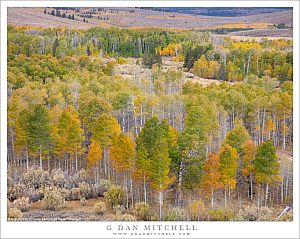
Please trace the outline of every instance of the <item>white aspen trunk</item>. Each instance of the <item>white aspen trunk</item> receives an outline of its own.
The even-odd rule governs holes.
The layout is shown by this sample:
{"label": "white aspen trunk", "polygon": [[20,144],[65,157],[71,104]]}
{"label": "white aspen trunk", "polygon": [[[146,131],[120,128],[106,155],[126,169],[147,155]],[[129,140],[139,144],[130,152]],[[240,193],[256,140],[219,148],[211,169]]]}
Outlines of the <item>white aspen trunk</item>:
{"label": "white aspen trunk", "polygon": [[144,203],[147,203],[147,194],[146,181],[146,177],[145,174],[143,179],[144,181],[143,180],[144,191]]}
{"label": "white aspen trunk", "polygon": [[127,210],[129,206],[129,197],[128,192],[127,181],[126,172],[124,172],[124,183],[126,195],[126,206]]}
{"label": "white aspen trunk", "polygon": [[283,124],[283,151],[285,151],[286,145],[286,133],[285,130],[286,132],[285,128],[286,126],[285,119],[284,117]]}
{"label": "white aspen trunk", "polygon": [[16,161],[15,153],[14,140],[13,129],[11,129],[11,138],[12,152],[13,157],[12,162],[13,160],[16,164],[15,159]]}
{"label": "white aspen trunk", "polygon": [[39,155],[40,165],[40,169],[43,170],[42,159],[42,155],[41,144],[40,146]]}
{"label": "white aspen trunk", "polygon": [[248,57],[247,68],[247,75],[248,75],[250,67],[250,62],[252,53],[251,55],[250,53]]}
{"label": "white aspen trunk", "polygon": [[253,182],[252,173],[250,173],[250,196],[251,202],[253,199]]}
{"label": "white aspen trunk", "polygon": [[108,149],[104,149],[104,156],[103,154],[104,158],[103,156],[104,171],[105,177],[107,176],[107,157],[106,159],[107,155],[107,154],[106,150]]}
{"label": "white aspen trunk", "polygon": [[122,112],[122,132],[125,132],[125,114],[123,109]]}
{"label": "white aspen trunk", "polygon": [[141,200],[140,187],[136,188],[138,189],[138,201],[140,204]]}
{"label": "white aspen trunk", "polygon": [[224,199],[225,209],[227,206],[227,197],[226,192],[226,188],[225,186],[224,193]]}
{"label": "white aspen trunk", "polygon": [[288,177],[286,177],[285,191],[285,198],[289,197],[288,196],[288,192],[289,182]]}
{"label": "white aspen trunk", "polygon": [[26,146],[26,169],[27,173],[29,169],[29,158],[28,154],[27,143]]}
{"label": "white aspen trunk", "polygon": [[214,208],[214,190],[211,190],[211,206],[213,210]]}
{"label": "white aspen trunk", "polygon": [[161,222],[163,219],[163,214],[162,210],[163,204],[163,192],[161,191],[159,191],[159,217]]}
{"label": "white aspen trunk", "polygon": [[131,196],[131,200],[132,208],[134,206],[134,202],[133,187],[133,183],[131,173],[130,174],[130,186]]}
{"label": "white aspen trunk", "polygon": [[263,131],[265,127],[265,119],[266,111],[264,107],[263,112],[262,126],[261,131],[262,129],[261,138],[261,142],[264,142],[264,136]]}
{"label": "white aspen trunk", "polygon": [[183,164],[181,160],[179,169],[178,184],[178,203],[180,207],[182,204],[182,180],[183,168]]}
{"label": "white aspen trunk", "polygon": [[281,204],[283,202],[284,198],[284,177],[282,178],[281,187]]}
{"label": "white aspen trunk", "polygon": [[77,173],[78,170],[78,158],[77,151],[76,149],[75,156],[75,169]]}
{"label": "white aspen trunk", "polygon": [[266,184],[266,188],[265,197],[265,206],[267,206],[268,199],[268,195],[269,191],[268,193],[269,186],[270,185]]}

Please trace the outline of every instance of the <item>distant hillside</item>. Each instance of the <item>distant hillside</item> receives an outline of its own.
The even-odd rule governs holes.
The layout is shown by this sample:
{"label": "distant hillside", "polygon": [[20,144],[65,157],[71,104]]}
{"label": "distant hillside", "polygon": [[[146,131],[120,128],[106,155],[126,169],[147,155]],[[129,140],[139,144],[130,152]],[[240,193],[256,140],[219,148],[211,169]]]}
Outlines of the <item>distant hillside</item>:
{"label": "distant hillside", "polygon": [[177,7],[171,8],[173,7],[169,8],[143,8],[141,9],[149,10],[167,12],[183,13],[188,14],[202,15],[209,16],[233,17],[244,16],[254,15],[258,14],[269,13],[285,11],[292,10],[292,8],[282,7],[275,8],[257,7],[240,7],[228,8],[224,7],[208,8],[202,7],[198,8],[182,7]]}
{"label": "distant hillside", "polygon": [[[53,8],[24,8],[10,7],[8,10],[8,24],[17,26],[52,27],[64,27],[81,29],[85,29],[93,27],[110,28],[108,27],[129,28],[135,29],[138,28],[144,28],[155,27],[171,29],[205,30],[220,29],[215,32],[217,34],[225,34],[230,32],[260,29],[274,29],[272,30],[291,28],[293,20],[293,12],[286,8],[192,8],[166,8],[153,10],[153,8],[141,9],[143,8],[123,8],[119,7],[113,8]],[[243,13],[246,16],[206,16],[198,14],[229,14],[230,12],[235,15]],[[165,12],[173,10],[178,12]],[[191,14],[192,12],[197,14]]]}

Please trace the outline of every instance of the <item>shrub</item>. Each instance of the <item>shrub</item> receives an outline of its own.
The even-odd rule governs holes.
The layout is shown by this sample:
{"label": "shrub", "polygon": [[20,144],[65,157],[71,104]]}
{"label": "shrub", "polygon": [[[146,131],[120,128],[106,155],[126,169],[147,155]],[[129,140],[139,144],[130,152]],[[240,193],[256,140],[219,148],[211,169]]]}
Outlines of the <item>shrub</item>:
{"label": "shrub", "polygon": [[125,58],[121,57],[120,56],[117,60],[117,63],[121,65],[124,64],[128,63],[127,62],[127,60]]}
{"label": "shrub", "polygon": [[60,169],[56,169],[52,171],[50,176],[51,180],[52,183],[56,186],[63,187],[64,182],[65,180],[65,176],[62,170]]}
{"label": "shrub", "polygon": [[136,219],[133,215],[129,214],[124,214],[120,215],[116,215],[114,219],[116,221],[136,221]]}
{"label": "shrub", "polygon": [[84,169],[82,169],[78,171],[74,176],[75,180],[79,181],[80,182],[88,180],[88,176],[86,170]]}
{"label": "shrub", "polygon": [[125,199],[125,192],[123,188],[122,187],[113,185],[114,186],[111,186],[109,190],[103,194],[108,205],[112,208],[115,206],[120,205],[124,205]]}
{"label": "shrub", "polygon": [[60,188],[60,191],[65,199],[65,200],[70,201],[71,199],[71,191],[70,190],[66,188],[62,188],[61,190]]}
{"label": "shrub", "polygon": [[117,216],[119,213],[119,215],[123,214],[126,210],[124,206],[122,205],[117,205],[113,207],[113,209]]}
{"label": "shrub", "polygon": [[92,198],[92,190],[90,185],[86,183],[80,183],[79,187],[80,191],[80,196],[81,198],[85,198],[87,199]]}
{"label": "shrub", "polygon": [[30,201],[31,200],[27,197],[22,197],[17,199],[11,204],[12,209],[13,208],[16,208],[20,210],[21,212],[25,212],[29,210],[31,206]]}
{"label": "shrub", "polygon": [[69,196],[70,200],[80,200],[81,197],[80,190],[79,188],[73,188],[70,190],[70,194]]}
{"label": "shrub", "polygon": [[104,193],[108,191],[111,186],[111,184],[109,180],[101,180],[99,184],[99,192],[100,196],[104,196]]}
{"label": "shrub", "polygon": [[23,196],[29,198],[31,202],[36,202],[42,199],[43,197],[43,191],[39,189],[43,188],[42,187],[38,189],[35,189],[31,187],[29,188],[28,188],[23,192]]}
{"label": "shrub", "polygon": [[187,211],[185,209],[181,208],[179,208],[175,207],[168,210],[167,211],[165,214],[164,219],[166,221],[185,221],[189,220],[189,216]]}
{"label": "shrub", "polygon": [[275,219],[273,215],[273,213],[271,209],[267,207],[262,207],[259,211],[258,221],[273,221]]}
{"label": "shrub", "polygon": [[39,168],[38,168],[33,167],[29,168],[28,172],[22,175],[21,180],[24,184],[32,186],[35,188],[39,188],[41,185],[45,184],[45,176],[44,171]]}
{"label": "shrub", "polygon": [[210,211],[209,213],[210,215],[210,220],[215,221],[232,221],[234,218],[234,214],[232,210],[227,208],[218,208],[220,209]]}
{"label": "shrub", "polygon": [[8,218],[13,219],[18,219],[22,218],[23,215],[20,209],[14,208],[9,208],[8,211]]}
{"label": "shrub", "polygon": [[151,209],[149,205],[146,203],[138,203],[136,204],[135,205],[134,214],[137,219],[137,220],[146,221],[151,220],[151,218],[152,214],[153,214]]}
{"label": "shrub", "polygon": [[93,208],[93,212],[97,215],[103,215],[106,210],[106,206],[104,202],[99,202],[95,204]]}
{"label": "shrub", "polygon": [[187,210],[189,211],[190,219],[194,221],[198,221],[204,218],[205,216],[205,205],[203,201],[201,200],[197,200],[199,201],[194,201],[187,206]]}
{"label": "shrub", "polygon": [[44,199],[42,200],[42,204],[44,209],[53,210],[58,210],[62,209],[65,205],[65,199],[62,193],[58,188],[54,187],[46,187],[44,193]]}
{"label": "shrub", "polygon": [[251,206],[247,206],[242,209],[240,209],[238,213],[235,217],[235,220],[240,221],[256,221],[258,218],[258,211],[256,206],[250,205]]}
{"label": "shrub", "polygon": [[236,215],[234,219],[237,221],[268,221],[273,220],[272,212],[269,208],[265,207],[263,207],[259,210],[256,205],[249,205],[240,210],[239,211],[237,215]]}
{"label": "shrub", "polygon": [[7,198],[12,201],[13,200],[14,200],[23,196],[25,191],[27,190],[26,185],[24,184],[19,184],[15,185],[13,187],[9,187],[7,191]]}
{"label": "shrub", "polygon": [[90,185],[91,189],[91,194],[92,198],[98,198],[100,195],[100,189],[99,185],[98,185],[92,184],[94,185]]}

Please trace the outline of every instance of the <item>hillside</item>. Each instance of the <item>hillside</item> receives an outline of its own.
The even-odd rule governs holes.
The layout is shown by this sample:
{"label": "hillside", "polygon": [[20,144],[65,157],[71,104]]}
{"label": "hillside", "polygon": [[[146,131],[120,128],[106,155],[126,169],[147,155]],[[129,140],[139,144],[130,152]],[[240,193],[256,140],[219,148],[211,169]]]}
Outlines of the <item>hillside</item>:
{"label": "hillside", "polygon": [[[106,28],[110,27],[129,28],[138,28],[157,27],[179,29],[204,29],[227,28],[244,28],[259,29],[274,28],[273,32],[277,32],[273,24],[285,24],[285,26],[292,26],[292,10],[268,13],[262,13],[248,16],[230,17],[224,17],[197,15],[178,13],[163,12],[132,8],[95,8],[65,9],[60,9],[46,8],[46,15],[43,8],[8,8],[8,24],[19,26],[52,27],[64,27],[82,29],[94,27],[99,27]],[[68,16],[74,15],[74,20],[50,15],[52,11],[59,11],[61,15],[64,13]]]}

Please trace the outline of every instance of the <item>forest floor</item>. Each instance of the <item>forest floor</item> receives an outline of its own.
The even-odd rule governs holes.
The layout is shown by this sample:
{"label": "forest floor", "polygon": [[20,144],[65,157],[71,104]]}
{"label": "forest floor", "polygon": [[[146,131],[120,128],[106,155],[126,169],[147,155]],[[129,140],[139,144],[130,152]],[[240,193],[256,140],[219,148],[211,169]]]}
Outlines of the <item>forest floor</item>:
{"label": "forest floor", "polygon": [[[138,81],[144,79],[150,79],[151,77],[151,69],[150,69],[146,67],[141,64],[137,64],[135,63],[136,59],[130,58],[128,58],[126,63],[121,65],[118,64],[115,69],[114,75],[115,73],[115,75],[130,79],[134,81]],[[221,84],[223,81],[211,79],[203,78],[197,76],[191,72],[184,71],[183,68],[183,62],[178,62],[172,61],[171,57],[163,57],[162,61],[162,65],[161,69],[165,72],[169,70],[182,70],[183,76],[183,81],[184,83],[188,81],[190,81],[198,83],[205,87],[210,85],[211,84]],[[232,84],[234,83],[229,83]]]}

